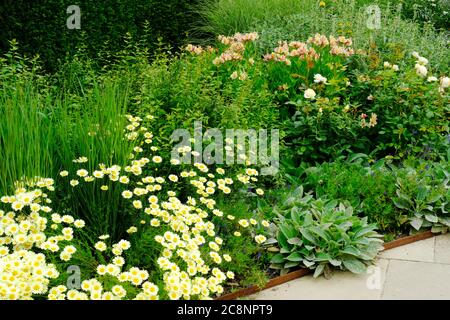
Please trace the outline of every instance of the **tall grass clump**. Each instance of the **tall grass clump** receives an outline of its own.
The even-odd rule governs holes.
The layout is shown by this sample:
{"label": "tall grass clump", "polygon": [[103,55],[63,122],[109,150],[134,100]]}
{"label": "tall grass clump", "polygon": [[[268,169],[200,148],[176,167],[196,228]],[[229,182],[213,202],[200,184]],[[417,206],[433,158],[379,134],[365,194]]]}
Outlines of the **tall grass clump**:
{"label": "tall grass clump", "polygon": [[1,117],[0,124],[0,191],[3,195],[14,190],[15,182],[25,177],[29,179],[38,176],[47,176],[52,173],[52,166],[54,162],[53,151],[55,144],[55,136],[52,130],[51,116],[53,109],[48,93],[44,90],[45,80],[38,75],[39,67],[36,60],[22,57],[17,53],[17,42],[11,41],[11,50],[0,59],[0,113]]}
{"label": "tall grass clump", "polygon": [[280,17],[305,10],[313,6],[316,1],[306,0],[208,0],[202,0],[194,9],[200,17],[200,23],[194,29],[194,34],[208,34],[214,36],[219,34],[226,35],[230,35],[239,32],[247,31],[253,24],[255,20],[259,20],[263,21]]}
{"label": "tall grass clump", "polygon": [[[41,74],[38,61],[22,57],[17,52],[17,44],[12,41],[12,49],[0,61],[0,113],[2,117],[0,124],[0,194],[11,194],[19,182],[37,177],[59,177],[62,170],[76,171],[83,168],[91,172],[98,169],[99,164],[111,165],[115,164],[123,166],[129,162],[129,156],[132,151],[132,144],[124,138],[124,132],[127,122],[126,118],[133,78],[133,74],[124,69],[103,74],[99,72],[93,77],[94,72],[88,62],[74,60],[67,63],[64,83],[59,82],[55,77]],[[76,188],[56,179],[59,189],[64,190],[63,195],[56,203],[55,210],[83,218],[93,226],[90,231],[94,234],[109,234],[113,237],[117,237],[124,232],[130,221],[123,208],[120,186],[111,187],[110,192],[99,192],[101,186],[96,182],[81,184]],[[86,162],[73,162],[81,157],[86,157]],[[85,69],[80,71],[79,65],[84,63]]]}

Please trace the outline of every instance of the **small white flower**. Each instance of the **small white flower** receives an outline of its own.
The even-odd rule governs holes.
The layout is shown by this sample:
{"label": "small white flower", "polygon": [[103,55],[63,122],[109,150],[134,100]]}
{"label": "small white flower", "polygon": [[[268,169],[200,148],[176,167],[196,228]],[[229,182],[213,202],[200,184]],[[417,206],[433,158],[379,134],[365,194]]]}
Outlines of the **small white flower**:
{"label": "small white flower", "polygon": [[427,68],[424,65],[418,64],[415,65],[416,73],[420,76],[424,77],[426,76],[428,71],[427,72]]}
{"label": "small white flower", "polygon": [[307,89],[304,94],[304,97],[307,99],[314,99],[316,95],[315,91],[312,89]]}
{"label": "small white flower", "polygon": [[439,79],[438,78],[434,76],[431,76],[427,78],[427,81],[430,82],[435,82]]}
{"label": "small white flower", "polygon": [[417,63],[424,66],[428,64],[428,59],[427,59],[423,57],[419,57],[417,62],[419,62]]}
{"label": "small white flower", "polygon": [[450,85],[450,78],[448,77],[442,77],[440,83],[440,87],[445,89],[446,87],[447,89]]}
{"label": "small white flower", "polygon": [[314,78],[314,82],[319,84],[322,83],[326,84],[327,80],[327,78],[322,76],[323,75],[317,74],[315,74]]}

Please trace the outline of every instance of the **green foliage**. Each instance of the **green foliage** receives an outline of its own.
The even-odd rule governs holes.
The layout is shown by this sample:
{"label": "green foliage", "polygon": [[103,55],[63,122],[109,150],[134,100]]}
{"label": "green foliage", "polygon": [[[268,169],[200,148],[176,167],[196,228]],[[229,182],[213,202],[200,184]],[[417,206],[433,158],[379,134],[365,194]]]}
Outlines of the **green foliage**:
{"label": "green foliage", "polygon": [[388,167],[384,166],[382,160],[372,166],[363,166],[360,160],[354,163],[337,162],[331,163],[326,163],[308,168],[289,169],[287,175],[296,184],[302,184],[306,190],[313,191],[317,198],[326,198],[350,203],[357,214],[364,217],[368,217],[370,223],[376,223],[383,233],[397,234],[403,230],[403,226],[407,221],[407,217],[399,212],[391,201],[391,198],[395,196],[395,177],[392,172]]}
{"label": "green foliage", "polygon": [[[166,56],[161,56],[144,69],[139,80],[140,86],[137,96],[136,113],[140,115],[151,114],[160,119],[153,129],[161,133],[157,138],[160,147],[167,152],[172,145],[171,136],[175,129],[188,129],[193,135],[194,121],[202,121],[203,129],[214,128],[224,129],[231,128],[249,129],[278,128],[279,112],[274,100],[272,93],[264,79],[260,65],[255,65],[250,69],[236,64],[228,69],[217,68],[212,62],[218,53],[207,53],[192,56],[184,54],[169,61]],[[241,69],[248,71],[248,79],[244,81],[230,79],[231,72]]]}
{"label": "green foliage", "polygon": [[[8,40],[17,39],[21,46],[21,52],[31,55],[39,54],[42,58],[46,67],[54,71],[58,65],[58,61],[64,62],[66,55],[72,56],[76,51],[78,47],[84,46],[91,58],[98,59],[99,52],[113,53],[118,52],[124,48],[126,44],[122,39],[128,31],[135,39],[144,38],[148,48],[155,49],[159,36],[174,46],[182,44],[190,25],[195,19],[195,15],[190,8],[197,0],[170,0],[166,1],[150,0],[122,0],[108,1],[82,0],[75,3],[59,0],[50,0],[38,3],[25,0],[7,0],[0,3],[0,23],[2,27],[0,31],[0,53],[8,51]],[[79,5],[81,13],[81,29],[67,29],[66,22],[70,15],[66,10],[72,4]]]}
{"label": "green foliage", "polygon": [[197,5],[193,7],[198,14],[200,19],[198,24],[194,26],[194,35],[205,37],[205,34],[214,37],[218,35],[231,35],[237,32],[246,32],[250,30],[255,20],[263,20],[273,19],[295,12],[299,12],[313,5],[316,1],[304,0],[300,1],[294,0],[203,0]]}
{"label": "green foliage", "polygon": [[404,169],[405,173],[398,177],[396,185],[397,186],[396,195],[392,200],[396,207],[407,213],[410,224],[415,231],[431,228],[432,232],[447,232],[450,225],[450,174],[448,165],[434,164],[430,165],[423,163],[416,168],[408,166]]}
{"label": "green foliage", "polygon": [[[125,116],[129,102],[130,86],[130,79],[122,73],[116,76],[112,74],[107,77],[91,77],[88,82],[80,81],[80,74],[74,74],[73,82],[78,85],[68,85],[61,90],[52,86],[52,78],[42,76],[37,61],[29,61],[18,54],[15,45],[12,49],[0,62],[0,111],[4,118],[0,123],[0,169],[1,173],[0,190],[3,194],[10,194],[17,183],[25,178],[42,177],[58,177],[61,170],[76,170],[82,168],[93,170],[98,163],[123,165],[127,160],[132,148],[129,143],[123,141],[123,132],[126,121]],[[121,188],[114,188],[108,193],[99,193],[97,184],[87,184],[74,191],[65,183],[66,187],[63,198],[57,200],[58,210],[83,218],[93,226],[92,230],[94,234],[110,234],[114,237],[120,236],[129,225],[131,219],[123,212],[124,208],[120,196]],[[90,162],[82,165],[72,162],[81,156],[87,157]],[[81,74],[87,76],[92,70],[86,69]]]}
{"label": "green foliage", "polygon": [[447,44],[448,34],[444,32],[438,32],[428,24],[423,25],[419,23],[402,19],[396,6],[381,6],[381,25],[379,29],[372,29],[368,28],[369,15],[366,11],[368,5],[374,5],[377,1],[371,1],[360,6],[355,0],[338,0],[333,2],[327,1],[328,5],[324,9],[316,6],[310,8],[306,6],[304,10],[292,11],[288,14],[278,16],[268,19],[255,20],[249,27],[238,31],[242,32],[255,31],[261,35],[257,43],[259,51],[263,54],[271,50],[281,40],[291,41],[306,38],[316,33],[348,36],[352,38],[356,48],[368,50],[375,46],[382,55],[382,59],[387,59],[395,52],[391,46],[398,47],[407,52],[416,51],[427,57],[438,70],[447,71],[450,60]]}
{"label": "green foliage", "polygon": [[314,278],[322,274],[329,275],[332,267],[337,267],[342,270],[348,270],[354,273],[362,273],[366,271],[366,266],[372,262],[382,247],[381,236],[375,231],[376,225],[367,223],[367,218],[360,218],[353,215],[353,207],[342,204],[338,205],[338,201],[314,200],[311,195],[303,193],[303,188],[299,187],[288,196],[287,200],[278,207],[279,220],[276,238],[281,250],[271,258],[272,266],[270,267],[280,269],[284,272],[294,267],[303,266],[315,270]]}
{"label": "green foliage", "polygon": [[[404,158],[408,155],[420,155],[425,158],[439,159],[449,145],[447,137],[450,131],[448,123],[448,115],[450,111],[448,93],[440,91],[436,82],[424,81],[424,78],[420,77],[412,67],[413,61],[404,60],[397,63],[405,63],[400,71],[395,71],[391,68],[379,66],[365,74],[358,74],[350,95],[354,99],[360,99],[361,104],[370,94],[374,99],[366,102],[365,113],[376,113],[378,120],[376,126],[370,130],[366,130],[368,139],[374,148],[373,152],[382,156],[388,154],[398,158]],[[429,71],[429,76],[434,74],[430,66]]]}

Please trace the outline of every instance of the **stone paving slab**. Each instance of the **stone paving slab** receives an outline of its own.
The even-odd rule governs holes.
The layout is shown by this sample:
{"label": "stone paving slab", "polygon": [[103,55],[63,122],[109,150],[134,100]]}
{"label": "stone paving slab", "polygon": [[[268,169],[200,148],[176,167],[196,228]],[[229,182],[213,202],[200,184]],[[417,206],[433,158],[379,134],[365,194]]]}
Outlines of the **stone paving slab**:
{"label": "stone paving slab", "polygon": [[390,260],[384,288],[381,299],[450,299],[450,265],[434,263],[408,261]]}
{"label": "stone paving slab", "polygon": [[434,262],[434,253],[435,237],[434,237],[416,242],[381,252],[380,255],[381,258],[387,259],[406,260],[411,261],[430,262]]}
{"label": "stone paving slab", "polygon": [[315,279],[309,275],[269,289],[264,290],[247,298],[262,300],[272,299],[276,300],[331,299],[393,299],[450,299],[450,234],[446,234],[420,241],[382,252],[376,264],[380,276],[379,287],[370,289],[368,285],[370,279],[374,279],[374,274],[355,275],[349,272],[335,272],[329,280],[322,277]]}
{"label": "stone paving slab", "polygon": [[450,264],[450,234],[444,234],[446,235],[441,235],[436,237],[434,256],[434,261],[440,263]]}

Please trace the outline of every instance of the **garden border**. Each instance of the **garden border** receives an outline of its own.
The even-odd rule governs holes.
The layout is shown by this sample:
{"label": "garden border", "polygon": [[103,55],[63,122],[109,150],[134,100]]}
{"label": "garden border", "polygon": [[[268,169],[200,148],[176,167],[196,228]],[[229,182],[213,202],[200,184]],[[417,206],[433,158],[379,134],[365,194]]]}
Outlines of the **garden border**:
{"label": "garden border", "polygon": [[[312,270],[304,268],[302,269],[296,270],[269,280],[267,284],[264,287],[260,288],[258,286],[254,285],[223,295],[214,300],[232,300],[253,294],[263,290],[268,289],[273,287],[290,281],[304,276],[312,273]],[[388,250],[405,245],[422,240],[424,240],[438,235],[441,233],[432,233],[431,231],[427,231],[404,237],[385,243],[384,246],[384,250]]]}

